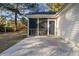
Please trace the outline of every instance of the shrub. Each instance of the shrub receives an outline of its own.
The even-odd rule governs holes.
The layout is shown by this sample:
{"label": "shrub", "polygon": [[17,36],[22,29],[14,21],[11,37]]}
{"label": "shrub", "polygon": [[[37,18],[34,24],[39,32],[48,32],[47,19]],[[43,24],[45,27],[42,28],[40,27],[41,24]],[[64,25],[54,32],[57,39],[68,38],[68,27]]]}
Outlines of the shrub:
{"label": "shrub", "polygon": [[14,31],[12,27],[6,27],[6,31],[9,32],[13,32]]}
{"label": "shrub", "polygon": [[[15,30],[11,27],[6,27],[6,32],[13,32]],[[0,32],[5,32],[5,25],[0,25]]]}
{"label": "shrub", "polygon": [[1,24],[0,27],[0,32],[4,32],[5,30],[4,26],[6,25]]}

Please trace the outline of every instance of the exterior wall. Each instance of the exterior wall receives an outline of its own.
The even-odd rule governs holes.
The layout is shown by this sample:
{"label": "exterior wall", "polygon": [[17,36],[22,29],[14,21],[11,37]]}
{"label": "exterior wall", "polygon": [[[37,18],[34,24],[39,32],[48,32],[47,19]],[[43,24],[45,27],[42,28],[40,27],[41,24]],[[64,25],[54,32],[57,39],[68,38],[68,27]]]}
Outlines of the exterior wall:
{"label": "exterior wall", "polygon": [[58,35],[61,36],[67,40],[67,39],[75,42],[75,43],[79,43],[79,4],[74,4],[72,7],[65,11],[65,13],[64,13],[60,16],[58,17],[57,22],[57,30],[58,28],[57,32],[58,30]]}

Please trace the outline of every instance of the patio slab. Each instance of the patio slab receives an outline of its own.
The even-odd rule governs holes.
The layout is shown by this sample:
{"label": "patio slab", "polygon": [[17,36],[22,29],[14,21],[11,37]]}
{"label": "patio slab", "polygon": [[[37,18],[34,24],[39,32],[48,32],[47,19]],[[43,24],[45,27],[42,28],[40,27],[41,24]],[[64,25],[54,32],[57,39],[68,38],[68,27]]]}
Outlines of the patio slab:
{"label": "patio slab", "polygon": [[34,37],[26,38],[13,46],[1,53],[0,56],[66,56],[73,55],[72,52],[72,48],[67,45],[64,41],[63,39],[54,37],[49,37],[45,36],[47,37]]}

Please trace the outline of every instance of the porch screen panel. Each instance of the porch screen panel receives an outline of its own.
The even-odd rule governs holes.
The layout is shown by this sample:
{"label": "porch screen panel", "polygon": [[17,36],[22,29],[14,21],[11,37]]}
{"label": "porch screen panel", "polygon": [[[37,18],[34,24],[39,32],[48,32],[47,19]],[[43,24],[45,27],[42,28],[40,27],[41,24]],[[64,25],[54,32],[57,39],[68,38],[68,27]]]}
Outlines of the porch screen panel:
{"label": "porch screen panel", "polygon": [[45,18],[40,18],[39,21],[39,35],[47,35],[47,19]]}
{"label": "porch screen panel", "polygon": [[29,34],[30,36],[34,36],[37,35],[37,19],[35,18],[30,18],[29,21]]}
{"label": "porch screen panel", "polygon": [[49,33],[50,35],[54,35],[55,33],[55,21],[49,21]]}

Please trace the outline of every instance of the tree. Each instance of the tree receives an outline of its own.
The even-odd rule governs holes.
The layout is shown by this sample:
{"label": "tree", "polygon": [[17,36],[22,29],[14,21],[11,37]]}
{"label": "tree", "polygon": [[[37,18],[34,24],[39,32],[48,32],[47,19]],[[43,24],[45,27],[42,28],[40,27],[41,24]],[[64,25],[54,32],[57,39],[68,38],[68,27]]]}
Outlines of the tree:
{"label": "tree", "polygon": [[15,10],[16,8],[15,13],[15,20],[16,32],[18,30],[17,27],[17,18],[18,10],[17,12],[18,8],[18,4],[16,4],[16,6]]}
{"label": "tree", "polygon": [[0,16],[0,32],[4,32],[5,26],[5,17],[4,16]]}
{"label": "tree", "polygon": [[4,10],[5,9],[15,13],[15,26],[17,31],[17,14],[20,14],[21,16],[21,14],[18,9],[18,4],[14,4],[6,3],[8,4],[2,3],[1,2],[0,7]]}
{"label": "tree", "polygon": [[0,25],[3,25],[5,23],[5,19],[4,21],[5,17],[1,16],[0,17]]}
{"label": "tree", "polygon": [[63,5],[65,4],[63,3],[48,3],[47,5],[51,8],[49,9],[55,12],[57,12],[61,10]]}
{"label": "tree", "polygon": [[[17,22],[18,14],[21,15],[25,15],[23,14],[25,12],[23,11],[23,13],[20,11],[24,10],[27,10],[27,9],[32,10],[32,11],[36,9],[37,4],[35,3],[30,3],[32,4],[28,3],[27,4],[19,3],[12,3],[14,4],[10,3],[5,3],[7,4],[3,3],[0,3],[0,7],[3,11],[5,9],[10,11],[14,13],[15,13],[15,26],[17,31]],[[27,12],[28,11],[26,11],[26,12]]]}
{"label": "tree", "polygon": [[26,18],[24,17],[23,16],[20,20],[22,24],[26,25]]}

